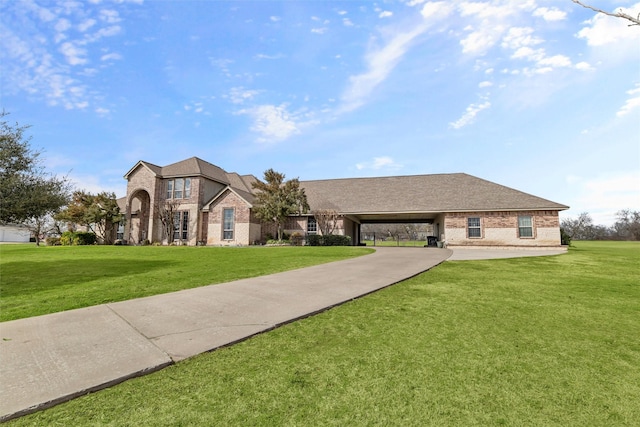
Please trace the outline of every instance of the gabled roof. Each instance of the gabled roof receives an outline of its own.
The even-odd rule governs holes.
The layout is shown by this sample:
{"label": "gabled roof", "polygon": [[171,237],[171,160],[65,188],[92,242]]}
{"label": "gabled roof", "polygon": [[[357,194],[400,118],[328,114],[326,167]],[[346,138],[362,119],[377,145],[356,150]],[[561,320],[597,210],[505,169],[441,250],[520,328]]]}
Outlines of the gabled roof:
{"label": "gabled roof", "polygon": [[230,186],[227,186],[220,191],[210,200],[203,204],[203,210],[208,212],[210,205],[220,198],[228,191],[232,192],[245,201],[250,208],[253,207],[253,202],[255,198],[253,194],[234,188]]}
{"label": "gabled roof", "polygon": [[198,176],[202,176],[224,184],[229,184],[229,182],[226,171],[217,166],[196,157],[193,157],[161,168],[161,176],[164,178],[181,177]]}
{"label": "gabled roof", "polygon": [[148,162],[147,162],[140,160],[124,175],[124,179],[128,179],[129,175],[134,171],[140,166],[144,167],[151,171],[155,176],[157,176],[161,175],[161,167]]}
{"label": "gabled roof", "polygon": [[343,214],[433,212],[457,212],[515,210],[565,210],[567,206],[463,173],[444,174],[322,180],[299,182],[305,191],[311,209],[332,208]]}

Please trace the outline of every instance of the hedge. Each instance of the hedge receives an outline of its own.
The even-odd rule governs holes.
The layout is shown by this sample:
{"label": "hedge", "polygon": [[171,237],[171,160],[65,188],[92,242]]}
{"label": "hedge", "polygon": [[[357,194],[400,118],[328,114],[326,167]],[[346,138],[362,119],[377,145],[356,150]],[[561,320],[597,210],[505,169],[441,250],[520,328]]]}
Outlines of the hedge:
{"label": "hedge", "polygon": [[307,245],[312,246],[351,246],[351,240],[350,236],[336,235],[308,235],[306,241],[307,239]]}
{"label": "hedge", "polygon": [[61,234],[60,243],[65,246],[78,245],[92,245],[96,244],[97,240],[95,233],[87,232],[74,232],[68,231]]}

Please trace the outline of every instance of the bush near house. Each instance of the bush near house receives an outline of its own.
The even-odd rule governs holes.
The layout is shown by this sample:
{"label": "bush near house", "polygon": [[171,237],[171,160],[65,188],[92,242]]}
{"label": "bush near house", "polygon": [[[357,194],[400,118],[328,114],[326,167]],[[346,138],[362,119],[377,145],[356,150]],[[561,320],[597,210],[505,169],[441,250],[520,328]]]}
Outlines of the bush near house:
{"label": "bush near house", "polygon": [[68,231],[61,234],[60,240],[60,244],[66,246],[93,245],[97,243],[97,237],[95,233],[87,232],[74,232]]}
{"label": "bush near house", "polygon": [[307,238],[307,245],[312,246],[347,246],[351,245],[351,240],[350,236],[336,235],[309,235]]}
{"label": "bush near house", "polygon": [[61,244],[61,238],[59,237],[47,237],[45,241],[47,246],[60,246]]}

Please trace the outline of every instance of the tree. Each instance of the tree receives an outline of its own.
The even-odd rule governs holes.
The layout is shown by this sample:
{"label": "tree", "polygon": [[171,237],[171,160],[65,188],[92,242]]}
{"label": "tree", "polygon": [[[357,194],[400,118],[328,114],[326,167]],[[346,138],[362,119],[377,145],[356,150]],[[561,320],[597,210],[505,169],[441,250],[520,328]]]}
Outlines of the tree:
{"label": "tree", "polygon": [[341,216],[336,209],[331,207],[326,203],[320,205],[326,206],[320,209],[316,209],[311,212],[315,218],[317,222],[319,228],[322,235],[332,235],[337,227],[338,221],[341,217]]}
{"label": "tree", "polygon": [[61,234],[58,223],[51,214],[47,214],[39,217],[34,217],[27,220],[24,224],[31,232],[35,237],[36,246],[39,246],[41,241],[41,236],[45,236],[50,233]]}
{"label": "tree", "polygon": [[629,240],[640,240],[640,211],[632,211],[629,209],[625,209],[617,212],[617,220],[613,227],[615,234],[618,239]]}
{"label": "tree", "polygon": [[71,201],[66,208],[55,216],[56,220],[64,221],[72,225],[80,225],[95,233],[101,240],[105,244],[112,244],[114,235],[114,227],[124,218],[117,204],[114,192],[101,192],[96,195],[83,191],[75,191],[72,196]]}
{"label": "tree", "polygon": [[167,240],[167,244],[171,244],[174,240],[175,218],[176,215],[180,206],[180,201],[177,199],[168,199],[162,202],[158,202],[154,205],[155,215],[161,220],[163,233]]}
{"label": "tree", "polygon": [[[41,152],[33,149],[30,145],[31,137],[25,137],[24,132],[30,126],[11,125],[3,119],[0,124],[0,224],[14,223],[21,224],[56,212],[67,203],[69,197],[70,185],[67,178],[58,178],[45,172],[40,159]],[[0,119],[8,114],[2,111]]]}
{"label": "tree", "polygon": [[298,215],[308,212],[309,207],[304,189],[300,189],[300,184],[297,178],[285,181],[285,175],[269,168],[264,174],[264,178],[265,182],[257,181],[252,184],[252,187],[257,190],[255,208],[256,216],[264,222],[273,222],[277,230],[278,240],[282,240],[283,224],[288,216],[297,214]]}
{"label": "tree", "polygon": [[593,221],[588,212],[584,212],[574,219],[563,219],[561,223],[561,227],[571,240],[589,240],[593,238]]}
{"label": "tree", "polygon": [[620,10],[617,12],[608,12],[603,10],[583,3],[578,0],[570,0],[573,2],[583,7],[587,8],[596,12],[604,14],[613,17],[621,18],[629,21],[632,23],[628,26],[633,26],[640,25],[640,14],[636,17],[626,14]]}

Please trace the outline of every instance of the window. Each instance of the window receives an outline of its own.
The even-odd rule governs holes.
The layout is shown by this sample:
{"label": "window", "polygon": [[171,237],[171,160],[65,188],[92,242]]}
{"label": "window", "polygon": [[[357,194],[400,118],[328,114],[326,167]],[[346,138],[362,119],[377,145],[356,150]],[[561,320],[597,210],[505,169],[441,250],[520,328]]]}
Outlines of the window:
{"label": "window", "polygon": [[479,217],[469,217],[468,220],[468,237],[471,238],[481,238],[481,222]]}
{"label": "window", "polygon": [[230,208],[223,209],[223,240],[233,240],[234,236],[234,209]]}
{"label": "window", "polygon": [[184,211],[182,217],[182,234],[181,238],[184,240],[188,240],[188,235],[189,213],[188,211]]}
{"label": "window", "polygon": [[174,216],[174,226],[173,228],[174,232],[173,236],[174,240],[188,240],[189,218],[189,211],[182,211],[180,212],[176,212]]}
{"label": "window", "polygon": [[167,181],[167,194],[166,198],[169,199],[176,198],[174,199],[190,198],[191,194],[191,182],[190,178],[180,178],[176,179],[172,179]]}
{"label": "window", "polygon": [[121,240],[124,239],[125,223],[124,221],[120,221],[118,224],[117,233],[116,238]]}
{"label": "window", "polygon": [[531,216],[519,216],[518,219],[519,238],[529,238],[533,237],[533,224]]}
{"label": "window", "polygon": [[190,189],[190,182],[191,184],[190,178],[186,178],[184,181],[184,198],[190,198],[191,194]]}
{"label": "window", "polygon": [[317,232],[317,221],[315,217],[308,217],[307,228],[307,232],[310,234],[316,234]]}
{"label": "window", "polygon": [[173,180],[168,180],[167,183],[167,193],[166,198],[169,199],[173,198]]}
{"label": "window", "polygon": [[173,198],[180,199],[182,198],[183,192],[184,180],[182,179],[177,179],[175,180],[174,189],[174,193]]}

